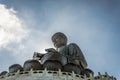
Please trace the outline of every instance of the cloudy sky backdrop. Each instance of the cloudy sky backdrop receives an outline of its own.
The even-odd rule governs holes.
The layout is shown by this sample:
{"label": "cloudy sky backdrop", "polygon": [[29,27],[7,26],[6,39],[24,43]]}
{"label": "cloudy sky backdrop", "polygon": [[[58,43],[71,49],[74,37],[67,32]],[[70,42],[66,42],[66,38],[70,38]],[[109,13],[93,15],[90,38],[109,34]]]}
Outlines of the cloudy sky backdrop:
{"label": "cloudy sky backdrop", "polygon": [[119,63],[120,57],[120,15],[119,17],[120,11],[120,1],[118,0],[0,0],[0,72],[6,70],[8,71],[8,67],[13,64],[17,63],[23,65],[24,62],[29,59],[32,59],[32,56],[35,51],[38,52],[45,53],[44,49],[47,48],[54,47],[52,44],[51,40],[51,36],[56,32],[61,32],[65,33],[68,37],[69,39],[69,43],[73,42],[79,45],[79,46],[83,52],[86,59],[88,63],[88,67],[92,69],[95,73],[96,76],[98,71],[102,73],[107,72],[111,75],[114,75],[119,80],[120,78],[120,61]]}

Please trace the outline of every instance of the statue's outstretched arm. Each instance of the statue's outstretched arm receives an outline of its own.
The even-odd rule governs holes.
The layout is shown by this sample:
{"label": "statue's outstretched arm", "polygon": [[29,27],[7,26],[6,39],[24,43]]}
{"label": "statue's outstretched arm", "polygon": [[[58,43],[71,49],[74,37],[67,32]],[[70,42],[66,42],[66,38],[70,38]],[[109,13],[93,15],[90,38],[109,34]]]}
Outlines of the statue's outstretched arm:
{"label": "statue's outstretched arm", "polygon": [[[42,54],[38,52],[34,52],[33,57],[33,59],[37,60],[41,60],[41,58],[47,53]],[[59,53],[53,48],[49,48],[44,50],[48,53],[52,52],[53,53]]]}
{"label": "statue's outstretched arm", "polygon": [[56,53],[57,51],[53,48],[49,48],[44,50],[49,53],[50,52]]}

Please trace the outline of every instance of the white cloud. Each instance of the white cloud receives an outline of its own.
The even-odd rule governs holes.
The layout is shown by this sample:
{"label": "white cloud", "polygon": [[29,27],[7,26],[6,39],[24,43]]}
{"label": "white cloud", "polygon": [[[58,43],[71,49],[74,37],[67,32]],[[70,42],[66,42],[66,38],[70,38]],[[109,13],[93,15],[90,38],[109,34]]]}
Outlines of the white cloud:
{"label": "white cloud", "polygon": [[4,48],[8,46],[8,44],[14,43],[18,43],[26,36],[27,30],[26,31],[25,27],[20,19],[17,17],[16,12],[13,8],[8,9],[7,7],[6,9],[6,6],[2,4],[0,4],[0,18],[1,16],[0,21],[0,48]]}

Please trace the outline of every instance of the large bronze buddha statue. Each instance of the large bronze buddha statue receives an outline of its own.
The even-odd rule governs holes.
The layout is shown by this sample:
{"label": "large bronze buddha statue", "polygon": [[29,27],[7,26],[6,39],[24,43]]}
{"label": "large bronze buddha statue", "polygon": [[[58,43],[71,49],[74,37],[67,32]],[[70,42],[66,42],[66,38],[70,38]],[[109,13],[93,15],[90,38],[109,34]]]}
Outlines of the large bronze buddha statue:
{"label": "large bronze buddha statue", "polygon": [[68,40],[65,34],[60,32],[58,32],[54,34],[51,39],[52,39],[52,41],[56,49],[52,48],[46,49],[47,53],[43,55],[39,53],[35,54],[34,57],[37,58],[35,57],[40,57],[41,61],[41,62],[43,65],[43,67],[51,70],[55,70],[62,69],[63,71],[70,72],[74,71],[77,74],[81,74],[86,69],[87,65],[87,63],[83,54],[81,50],[78,46],[77,44],[73,43],[67,44],[67,40]]}

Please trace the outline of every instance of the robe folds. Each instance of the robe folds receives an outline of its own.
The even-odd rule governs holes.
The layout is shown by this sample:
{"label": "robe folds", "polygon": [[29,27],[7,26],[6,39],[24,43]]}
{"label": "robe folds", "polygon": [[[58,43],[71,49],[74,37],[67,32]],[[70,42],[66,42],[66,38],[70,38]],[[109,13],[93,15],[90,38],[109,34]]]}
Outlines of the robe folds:
{"label": "robe folds", "polygon": [[88,67],[87,66],[87,63],[85,58],[81,50],[78,46],[78,45],[74,43],[70,43],[70,44],[63,46],[57,49],[58,52],[63,55],[67,57],[67,63],[71,63],[76,65],[81,66],[84,68]]}

